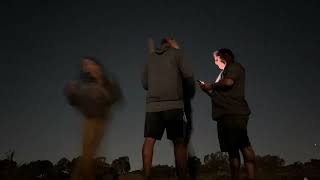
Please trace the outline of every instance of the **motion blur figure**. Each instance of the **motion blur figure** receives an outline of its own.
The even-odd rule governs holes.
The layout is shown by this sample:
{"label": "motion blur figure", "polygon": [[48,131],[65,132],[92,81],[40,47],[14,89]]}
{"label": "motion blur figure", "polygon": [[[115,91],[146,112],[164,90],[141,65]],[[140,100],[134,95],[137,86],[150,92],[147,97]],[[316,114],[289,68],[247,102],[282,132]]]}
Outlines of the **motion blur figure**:
{"label": "motion blur figure", "polygon": [[68,84],[66,88],[66,95],[68,102],[83,114],[84,120],[82,142],[82,151],[80,160],[76,168],[73,172],[72,177],[73,180],[91,180],[95,179],[95,162],[94,157],[105,132],[106,121],[110,118],[112,106],[122,98],[122,94],[118,83],[114,80],[107,76],[102,64],[100,64],[94,57],[85,57],[82,62],[80,76],[79,80],[73,81]]}

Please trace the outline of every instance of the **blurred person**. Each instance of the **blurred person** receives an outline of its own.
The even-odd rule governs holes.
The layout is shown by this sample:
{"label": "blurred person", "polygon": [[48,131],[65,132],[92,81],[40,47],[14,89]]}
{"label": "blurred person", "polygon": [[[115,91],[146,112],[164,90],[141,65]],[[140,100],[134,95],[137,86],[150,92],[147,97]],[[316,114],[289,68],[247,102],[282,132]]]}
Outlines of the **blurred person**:
{"label": "blurred person", "polygon": [[119,85],[117,82],[107,75],[102,64],[92,57],[85,57],[82,62],[79,80],[73,81],[68,84],[66,88],[66,94],[69,104],[73,106],[83,114],[84,118],[81,158],[77,166],[72,175],[72,179],[77,180],[91,180],[95,179],[95,162],[94,158],[103,137],[107,120],[110,119],[112,106],[121,99],[122,95]]}

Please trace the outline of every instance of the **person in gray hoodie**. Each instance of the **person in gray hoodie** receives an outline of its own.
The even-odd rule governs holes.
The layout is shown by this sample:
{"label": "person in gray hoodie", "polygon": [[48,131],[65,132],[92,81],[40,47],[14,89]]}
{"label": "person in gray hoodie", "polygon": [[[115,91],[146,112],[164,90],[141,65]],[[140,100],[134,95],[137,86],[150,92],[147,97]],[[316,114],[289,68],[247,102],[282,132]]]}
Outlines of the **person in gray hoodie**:
{"label": "person in gray hoodie", "polygon": [[146,91],[146,114],[144,134],[145,138],[142,151],[144,174],[145,179],[151,179],[151,171],[154,145],[157,140],[161,140],[161,139],[165,129],[167,133],[167,138],[173,142],[174,146],[174,150],[175,160],[178,178],[181,180],[186,179],[187,159],[187,148],[185,144],[185,138],[186,134],[183,117],[184,115],[184,99],[190,99],[194,96],[195,90],[195,85],[192,68],[190,62],[185,57],[174,39],[166,37],[162,40],[160,48],[149,52],[148,60],[144,68],[142,79],[142,83],[143,87]]}

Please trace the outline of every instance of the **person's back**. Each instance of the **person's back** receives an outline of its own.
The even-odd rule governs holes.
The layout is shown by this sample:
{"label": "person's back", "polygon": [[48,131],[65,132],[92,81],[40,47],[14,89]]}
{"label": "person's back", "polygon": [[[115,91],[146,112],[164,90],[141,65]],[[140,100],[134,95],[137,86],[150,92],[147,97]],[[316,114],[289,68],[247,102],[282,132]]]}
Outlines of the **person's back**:
{"label": "person's back", "polygon": [[173,39],[164,39],[160,48],[150,53],[149,58],[144,69],[142,81],[143,87],[146,91],[146,114],[144,134],[145,139],[143,147],[143,164],[145,176],[145,179],[151,179],[151,171],[153,150],[156,140],[161,140],[163,134],[166,129],[167,138],[173,142],[174,147],[177,171],[179,179],[185,179],[186,175],[186,168],[187,152],[184,140],[185,133],[183,116],[184,112],[184,99],[193,97],[195,90],[195,85],[190,64],[183,56],[180,50],[173,45]]}
{"label": "person's back", "polygon": [[157,49],[154,53],[150,54],[148,61],[145,68],[146,68],[147,73],[145,73],[143,81],[144,87],[147,91],[147,95],[146,100],[147,105],[146,108],[147,112],[155,112],[167,110],[172,109],[178,109],[183,108],[184,105],[183,100],[184,96],[183,89],[183,80],[187,81],[189,90],[194,92],[193,74],[190,65],[187,61],[182,54],[181,50],[177,49],[167,46],[162,46],[161,48]]}

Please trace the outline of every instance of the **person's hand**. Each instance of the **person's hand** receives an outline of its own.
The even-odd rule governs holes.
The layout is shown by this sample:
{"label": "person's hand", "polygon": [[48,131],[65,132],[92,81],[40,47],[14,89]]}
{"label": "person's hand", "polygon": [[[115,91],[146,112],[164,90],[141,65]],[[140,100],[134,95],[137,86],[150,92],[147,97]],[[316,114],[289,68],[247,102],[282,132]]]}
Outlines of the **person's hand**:
{"label": "person's hand", "polygon": [[169,39],[168,42],[170,45],[172,47],[176,49],[180,49],[180,48],[176,40],[174,39]]}
{"label": "person's hand", "polygon": [[199,83],[200,88],[203,90],[204,90],[208,91],[212,89],[212,87],[211,83]]}
{"label": "person's hand", "polygon": [[199,85],[202,91],[209,95],[210,96],[211,96],[213,92],[212,85],[211,83],[200,83]]}

